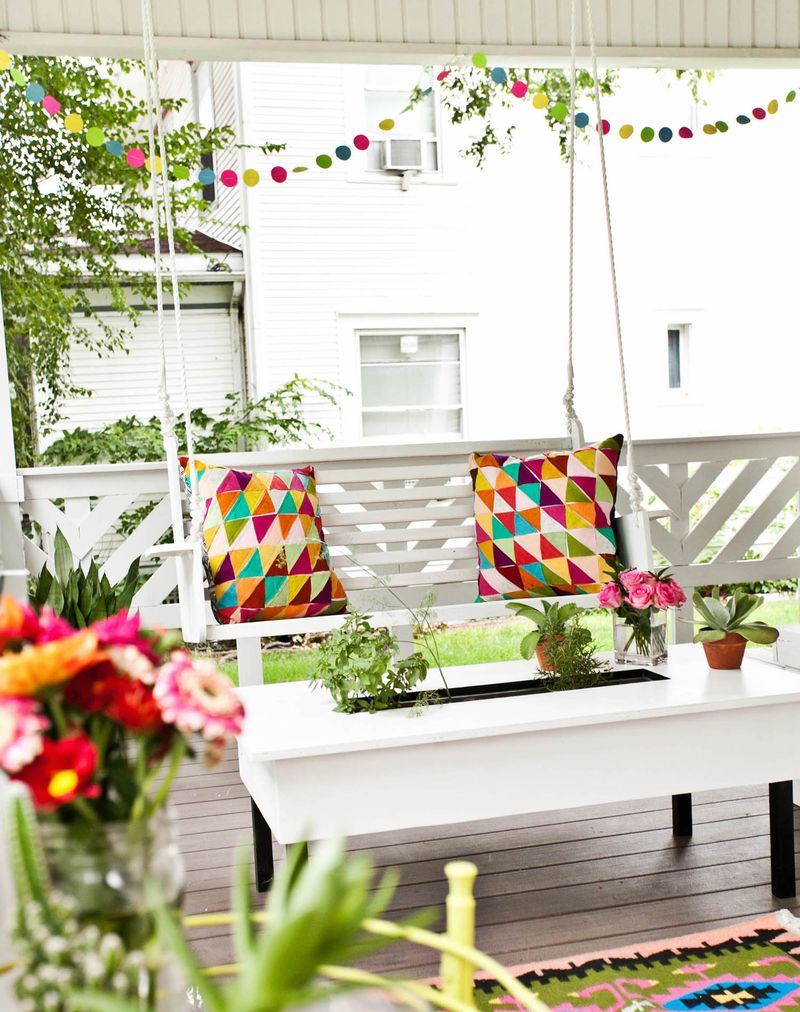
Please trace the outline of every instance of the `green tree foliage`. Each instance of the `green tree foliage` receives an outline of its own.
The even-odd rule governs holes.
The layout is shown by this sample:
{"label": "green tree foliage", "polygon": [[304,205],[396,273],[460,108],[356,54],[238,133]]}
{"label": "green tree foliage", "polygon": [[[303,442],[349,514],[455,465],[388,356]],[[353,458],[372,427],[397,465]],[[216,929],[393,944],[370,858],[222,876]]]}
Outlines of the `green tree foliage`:
{"label": "green tree foliage", "polygon": [[[199,408],[190,412],[195,451],[200,454],[230,451],[244,448],[251,449],[309,441],[316,436],[331,437],[326,426],[305,418],[305,397],[315,396],[334,404],[341,388],[324,381],[314,381],[296,376],[255,402],[243,403],[239,394],[227,394],[227,405],[216,418]],[[66,433],[47,447],[41,458],[44,464],[53,466],[162,460],[164,452],[160,423],[156,416],[142,422],[134,416],[118,420],[96,431],[79,427]],[[176,432],[179,448],[186,449],[185,427],[182,417],[177,419]]]}
{"label": "green tree foliage", "polygon": [[[37,416],[44,432],[57,420],[60,401],[83,392],[72,384],[68,370],[70,347],[79,344],[101,355],[122,348],[137,315],[130,302],[149,304],[154,296],[153,272],[131,274],[121,267],[117,254],[141,252],[150,232],[148,171],[133,168],[101,147],[89,147],[85,133],[70,134],[63,126],[63,116],[52,117],[25,96],[25,90],[6,73],[0,74],[0,236],[0,277],[18,459],[21,464],[31,464],[35,451],[33,384],[41,389]],[[34,57],[15,58],[14,65],[62,103],[62,113],[80,113],[87,127],[100,127],[107,138],[148,149],[145,105],[134,89],[140,66],[122,61]],[[191,122],[170,131],[166,139],[169,164],[196,168],[203,153],[231,144],[234,138],[229,127],[206,129]],[[183,182],[173,188],[177,241],[189,252],[197,252],[188,229],[180,225],[192,214],[208,215],[209,208],[197,182]],[[102,292],[102,302],[122,314],[124,326],[116,329],[95,313],[92,296]],[[183,100],[167,100],[164,108],[176,110]]]}
{"label": "green tree foliage", "polygon": [[[461,154],[482,168],[490,151],[495,148],[501,153],[510,152],[517,124],[501,111],[519,109],[521,102],[510,93],[514,81],[525,81],[529,97],[542,92],[549,102],[544,113],[547,124],[556,134],[562,158],[568,158],[568,113],[570,102],[570,73],[554,68],[522,68],[507,70],[507,81],[497,82],[491,78],[491,67],[479,68],[470,65],[455,67],[440,83],[439,93],[446,115],[453,124],[471,123],[480,128]],[[576,109],[587,108],[594,103],[594,78],[588,70],[578,68],[576,75]],[[701,102],[699,87],[702,82],[713,80],[714,72],[681,69],[674,72],[677,81],[686,84],[696,102]],[[614,94],[619,78],[617,70],[607,69],[599,78],[601,97]],[[413,106],[427,95],[426,86],[419,86],[412,91],[410,102]],[[593,131],[576,131],[576,141],[593,135]]]}

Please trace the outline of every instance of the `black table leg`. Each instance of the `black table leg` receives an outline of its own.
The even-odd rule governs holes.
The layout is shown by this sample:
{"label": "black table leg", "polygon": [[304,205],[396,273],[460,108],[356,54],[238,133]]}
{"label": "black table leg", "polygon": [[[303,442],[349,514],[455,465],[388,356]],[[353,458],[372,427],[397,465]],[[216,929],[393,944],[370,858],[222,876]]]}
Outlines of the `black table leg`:
{"label": "black table leg", "polygon": [[274,878],[274,868],[271,830],[257,806],[251,799],[251,807],[256,879],[256,885],[259,892],[266,892]]}
{"label": "black table leg", "polygon": [[793,781],[769,783],[769,805],[771,872],[772,894],[778,898],[788,898],[796,895],[796,885],[793,802]]}
{"label": "black table leg", "polygon": [[673,833],[675,836],[686,837],[691,836],[693,832],[692,803],[692,797],[691,793],[672,795],[672,811]]}

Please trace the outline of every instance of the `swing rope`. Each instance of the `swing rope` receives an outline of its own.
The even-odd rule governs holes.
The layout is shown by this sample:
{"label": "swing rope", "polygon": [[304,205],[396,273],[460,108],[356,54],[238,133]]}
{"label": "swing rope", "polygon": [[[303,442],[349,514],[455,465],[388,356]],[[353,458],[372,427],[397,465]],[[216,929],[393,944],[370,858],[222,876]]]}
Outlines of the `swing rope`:
{"label": "swing rope", "polygon": [[[196,471],[194,441],[190,412],[189,389],[181,321],[181,307],[175,243],[171,195],[163,127],[163,113],[158,82],[158,62],[156,54],[151,0],[142,0],[142,13],[148,122],[150,190],[152,208],[158,325],[161,355],[161,371],[158,392],[161,410],[162,434],[168,459],[177,455],[175,427],[175,416],[172,410],[167,381],[167,353],[160,240],[160,227],[162,215],[166,231],[178,360],[183,400],[183,416],[186,435],[186,448],[189,462],[190,518],[189,542],[199,540],[202,526],[202,509]],[[156,154],[156,137],[158,142],[158,158]]]}
{"label": "swing rope", "polygon": [[627,446],[627,471],[631,514],[637,514],[642,510],[643,492],[635,467],[634,446],[631,434],[630,411],[619,300],[614,243],[605,150],[602,111],[597,59],[593,25],[592,0],[585,0],[586,25],[594,84],[594,92],[606,226],[615,320],[619,370],[623,405],[625,438]]}
{"label": "swing rope", "polygon": [[568,251],[568,323],[567,346],[567,385],[563,400],[566,411],[567,430],[574,450],[584,445],[584,430],[575,410],[574,399],[574,363],[573,359],[574,339],[574,239],[575,147],[575,133],[576,67],[576,0],[571,0],[570,69],[569,142],[569,211],[568,232],[569,236]]}

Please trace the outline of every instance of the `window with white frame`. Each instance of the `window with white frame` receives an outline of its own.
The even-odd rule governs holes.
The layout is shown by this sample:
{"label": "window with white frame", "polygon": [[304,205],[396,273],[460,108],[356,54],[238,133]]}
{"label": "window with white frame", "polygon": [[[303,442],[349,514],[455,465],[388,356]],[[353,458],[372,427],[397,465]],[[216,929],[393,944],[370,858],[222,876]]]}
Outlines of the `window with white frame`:
{"label": "window with white frame", "polygon": [[667,386],[672,391],[686,390],[688,386],[688,353],[689,331],[688,325],[670,325],[667,329]]}
{"label": "window with white frame", "polygon": [[362,331],[357,334],[360,375],[362,437],[376,439],[391,439],[397,437],[460,437],[463,433],[463,331],[445,330],[438,332],[410,331]]}
{"label": "window with white frame", "polygon": [[[402,173],[437,173],[440,169],[440,152],[437,108],[433,90],[408,109],[412,89],[419,84],[424,89],[430,85],[426,78],[420,81],[420,67],[371,67],[366,72],[364,97],[365,115],[370,145],[366,153],[365,169],[371,172]],[[382,131],[377,125],[388,118],[396,124],[391,131]]]}

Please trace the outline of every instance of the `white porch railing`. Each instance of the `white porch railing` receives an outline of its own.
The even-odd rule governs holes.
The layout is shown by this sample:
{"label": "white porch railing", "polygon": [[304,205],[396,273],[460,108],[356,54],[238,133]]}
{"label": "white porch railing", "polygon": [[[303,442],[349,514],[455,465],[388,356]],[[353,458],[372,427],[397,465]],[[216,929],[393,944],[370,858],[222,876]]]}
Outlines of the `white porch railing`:
{"label": "white porch railing", "polygon": [[[647,506],[667,514],[652,521],[652,543],[685,587],[800,577],[800,433],[645,441],[637,444],[638,474],[650,495]],[[163,463],[140,464],[28,469],[18,471],[22,487],[21,509],[25,522],[24,548],[28,569],[36,574],[50,557],[55,529],[62,529],[79,563],[97,557],[112,584],[123,577],[131,562],[170,531],[166,468]],[[365,480],[371,464],[415,455],[409,447],[363,447],[346,449],[279,449],[251,455],[254,466],[315,463],[323,503],[353,502],[357,491],[365,491],[364,503],[372,503],[382,482]],[[153,568],[135,600],[148,622],[171,628],[180,626],[174,596],[177,581],[174,560],[169,559]],[[441,525],[443,550],[454,532],[454,523],[469,523],[471,499],[455,489],[454,506],[431,511],[425,527]],[[472,443],[448,445],[448,457],[471,452]],[[451,556],[463,561],[441,564],[466,566],[462,536]],[[408,533],[421,529],[416,509]],[[678,638],[692,635],[689,626],[678,625]],[[626,509],[623,470],[620,508]],[[397,494],[398,508],[411,493]],[[392,540],[397,543],[397,525],[392,523]],[[126,533],[120,534],[120,524],[127,520]],[[326,485],[326,472],[337,477]],[[545,440],[548,446],[559,445],[559,440]],[[373,526],[375,543],[381,541]]]}

